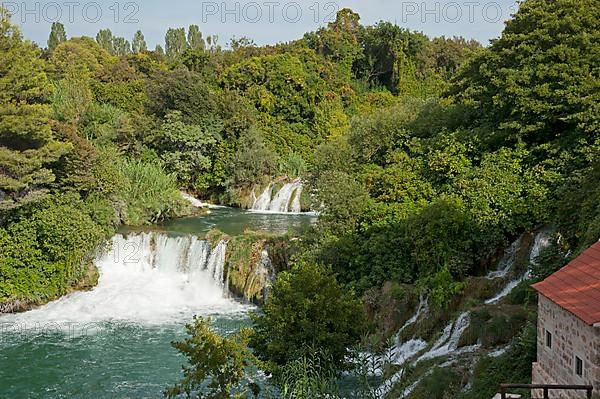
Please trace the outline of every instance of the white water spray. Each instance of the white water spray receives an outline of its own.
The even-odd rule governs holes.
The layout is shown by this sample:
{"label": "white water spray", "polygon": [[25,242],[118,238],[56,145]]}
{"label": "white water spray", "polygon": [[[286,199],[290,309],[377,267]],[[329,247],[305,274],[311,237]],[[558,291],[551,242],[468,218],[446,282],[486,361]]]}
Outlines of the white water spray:
{"label": "white water spray", "polygon": [[137,323],[154,325],[174,322],[189,321],[194,314],[204,315],[243,312],[246,308],[227,297],[223,281],[226,242],[221,241],[213,250],[208,242],[193,236],[173,237],[156,233],[142,233],[127,236],[117,235],[112,239],[112,248],[99,256],[96,261],[100,274],[99,285],[90,292],[80,292],[69,295],[30,312],[2,317],[2,322],[10,323],[19,328],[36,328],[51,323],[59,328],[69,329],[73,325],[109,322]]}
{"label": "white water spray", "polygon": [[[430,350],[421,356],[416,360],[415,364],[421,361],[435,358],[453,354],[457,351],[459,342],[463,334],[469,326],[470,322],[470,312],[465,312],[460,315],[455,322],[452,322],[445,327],[441,336]],[[459,353],[465,353],[463,351]]]}
{"label": "white water spray", "polygon": [[286,184],[273,196],[273,184],[269,185],[261,195],[255,199],[252,209],[254,211],[276,213],[301,213],[301,206],[300,199],[303,187],[301,180],[297,180]]}
{"label": "white water spray", "polygon": [[[551,245],[553,237],[550,230],[544,229],[536,234],[533,245],[532,245],[529,256],[529,260],[530,264],[537,264],[537,259],[542,251],[544,249]],[[511,294],[514,289],[522,282],[531,277],[531,271],[528,267],[526,272],[519,278],[509,282],[497,295],[492,298],[485,301],[485,304],[490,305],[496,304],[506,297]]]}
{"label": "white water spray", "polygon": [[499,263],[496,271],[490,272],[487,277],[489,279],[504,278],[510,271],[514,267],[516,260],[517,254],[522,244],[523,236],[520,236],[506,251],[503,257]]}

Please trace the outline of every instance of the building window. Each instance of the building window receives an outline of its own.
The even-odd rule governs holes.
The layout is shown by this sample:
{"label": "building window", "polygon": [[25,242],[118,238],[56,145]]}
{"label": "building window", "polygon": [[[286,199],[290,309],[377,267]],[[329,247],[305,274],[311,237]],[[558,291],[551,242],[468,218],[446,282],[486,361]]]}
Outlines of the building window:
{"label": "building window", "polygon": [[583,363],[582,359],[577,356],[575,356],[575,374],[580,377],[583,377]]}
{"label": "building window", "polygon": [[547,348],[552,349],[552,334],[547,330],[545,330],[545,344]]}

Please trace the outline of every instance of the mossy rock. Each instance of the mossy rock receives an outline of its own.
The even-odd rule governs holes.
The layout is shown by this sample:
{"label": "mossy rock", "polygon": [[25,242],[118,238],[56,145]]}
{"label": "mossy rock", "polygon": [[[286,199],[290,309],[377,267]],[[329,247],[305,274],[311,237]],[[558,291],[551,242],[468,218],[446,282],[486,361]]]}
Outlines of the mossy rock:
{"label": "mossy rock", "polygon": [[269,234],[252,232],[248,231],[241,235],[232,238],[229,243],[226,258],[227,277],[229,282],[229,289],[235,295],[249,301],[259,304],[263,303],[265,299],[264,294],[269,285],[274,272],[271,267],[263,265],[261,261],[262,253],[267,247],[267,242],[273,236]]}
{"label": "mossy rock", "polygon": [[452,368],[435,368],[432,373],[424,377],[414,390],[408,397],[411,399],[443,399],[455,397],[462,387],[463,376],[461,372]]}
{"label": "mossy rock", "polygon": [[473,345],[479,343],[485,348],[492,348],[510,343],[515,335],[520,331],[527,322],[529,311],[521,306],[503,305],[492,307],[488,306],[475,309],[471,312],[471,322],[468,329],[464,332],[459,344],[461,346]]}
{"label": "mossy rock", "polygon": [[310,193],[310,191],[306,185],[304,185],[303,188],[300,198],[300,202],[301,208],[303,212],[307,212],[311,211],[312,205],[312,201]]}

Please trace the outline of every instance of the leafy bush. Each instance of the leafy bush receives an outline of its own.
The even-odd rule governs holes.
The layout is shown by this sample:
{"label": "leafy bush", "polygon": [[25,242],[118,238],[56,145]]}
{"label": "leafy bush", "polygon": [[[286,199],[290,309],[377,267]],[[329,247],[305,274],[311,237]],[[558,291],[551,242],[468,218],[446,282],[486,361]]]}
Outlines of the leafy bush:
{"label": "leafy bush", "polygon": [[128,180],[121,195],[127,204],[126,223],[132,225],[141,225],[155,222],[182,212],[189,206],[182,197],[178,189],[177,181],[174,175],[167,174],[161,166],[136,160],[124,160],[118,165],[120,173]]}
{"label": "leafy bush", "polygon": [[360,301],[340,286],[331,272],[319,266],[308,263],[301,263],[288,272],[284,272],[279,274],[261,314],[254,314],[253,321],[255,330],[251,343],[260,359],[266,362],[266,368],[277,376],[282,376],[285,366],[306,356],[314,356],[324,370],[340,371],[348,368],[346,361],[350,348],[358,342],[364,330],[365,325],[364,313]]}
{"label": "leafy bush", "polygon": [[249,395],[256,397],[260,389],[257,385],[246,378],[248,369],[257,362],[246,345],[248,336],[247,331],[243,330],[235,336],[227,338],[222,337],[211,328],[211,319],[204,319],[200,317],[194,317],[194,323],[185,326],[189,337],[183,341],[172,343],[173,347],[187,358],[189,365],[183,367],[184,378],[178,383],[165,391],[165,397],[170,398],[175,398],[185,394],[188,397],[200,397],[210,399],[220,399],[250,397]]}

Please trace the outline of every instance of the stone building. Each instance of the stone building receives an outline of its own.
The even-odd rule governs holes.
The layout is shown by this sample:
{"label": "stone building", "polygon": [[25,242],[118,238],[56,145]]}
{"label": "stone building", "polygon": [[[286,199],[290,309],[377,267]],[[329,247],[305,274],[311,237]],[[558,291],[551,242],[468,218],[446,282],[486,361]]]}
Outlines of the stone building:
{"label": "stone building", "polygon": [[[553,384],[594,385],[594,395],[600,394],[600,243],[599,241],[566,266],[545,280],[533,286],[539,293],[537,363],[533,363],[533,384]],[[584,391],[552,391],[550,398],[586,398]]]}

